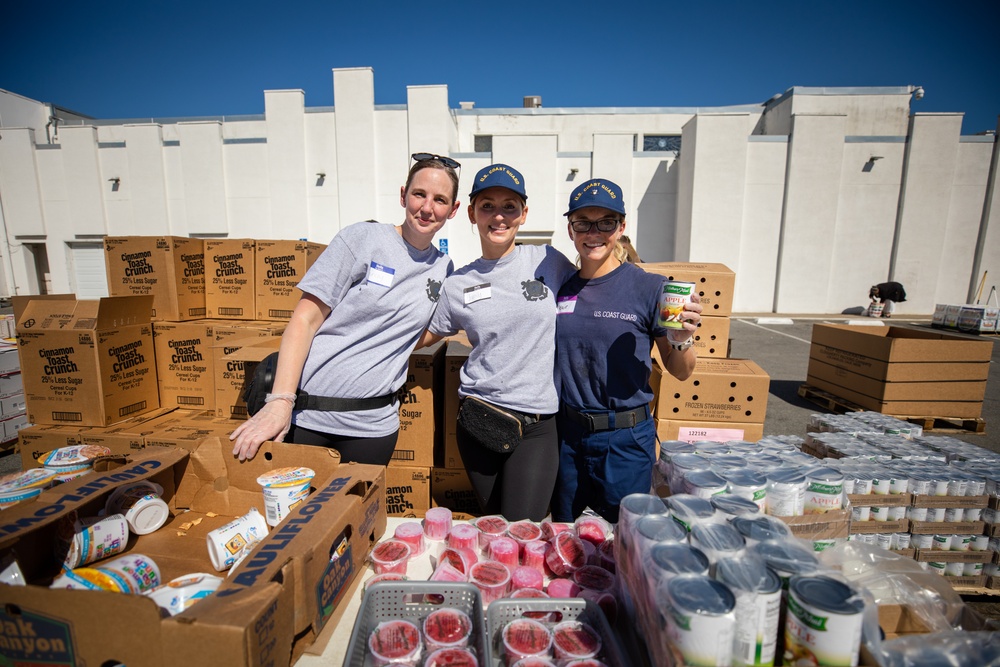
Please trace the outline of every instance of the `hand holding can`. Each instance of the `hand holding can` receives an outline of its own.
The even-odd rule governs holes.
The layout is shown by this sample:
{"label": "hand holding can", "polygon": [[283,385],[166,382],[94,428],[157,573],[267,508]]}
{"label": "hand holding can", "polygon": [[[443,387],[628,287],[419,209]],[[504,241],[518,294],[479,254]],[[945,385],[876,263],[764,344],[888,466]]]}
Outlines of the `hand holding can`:
{"label": "hand holding can", "polygon": [[659,303],[659,315],[658,324],[663,327],[677,329],[683,329],[683,322],[681,316],[687,304],[692,302],[692,297],[695,292],[695,284],[690,282],[676,281],[667,281],[662,285]]}

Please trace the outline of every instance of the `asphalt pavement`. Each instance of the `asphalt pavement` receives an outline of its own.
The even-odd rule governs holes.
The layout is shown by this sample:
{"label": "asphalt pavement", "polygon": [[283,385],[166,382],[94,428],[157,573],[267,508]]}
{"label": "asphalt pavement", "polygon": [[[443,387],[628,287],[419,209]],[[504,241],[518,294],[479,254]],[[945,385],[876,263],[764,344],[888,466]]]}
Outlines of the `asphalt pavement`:
{"label": "asphalt pavement", "polygon": [[[806,381],[813,325],[818,323],[861,324],[868,326],[888,326],[890,321],[847,316],[782,316],[762,315],[733,315],[730,329],[730,357],[749,359],[761,366],[770,376],[770,388],[764,428],[764,435],[805,435],[810,416],[817,413],[828,414],[833,412],[798,395],[799,389]],[[939,422],[928,434],[948,435],[1000,453],[1000,347],[997,335],[971,336],[948,331],[955,335],[994,342],[989,375],[981,417],[985,422],[985,430],[981,433],[952,428],[949,424]],[[903,316],[891,319],[891,325],[913,327],[932,330],[929,317],[908,319]],[[921,417],[938,417],[947,415],[917,415]]]}

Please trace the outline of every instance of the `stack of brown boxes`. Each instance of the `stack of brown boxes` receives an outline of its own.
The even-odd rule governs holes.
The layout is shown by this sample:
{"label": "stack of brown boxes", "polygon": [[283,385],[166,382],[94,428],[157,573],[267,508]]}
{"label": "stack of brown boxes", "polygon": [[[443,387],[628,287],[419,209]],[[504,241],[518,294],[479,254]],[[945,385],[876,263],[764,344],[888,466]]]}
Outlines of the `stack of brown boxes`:
{"label": "stack of brown boxes", "polygon": [[639,263],[641,268],[672,280],[694,283],[703,307],[701,323],[694,336],[698,361],[693,375],[682,383],[663,371],[663,362],[654,345],[654,366],[651,381],[655,396],[652,409],[657,422],[657,432],[660,440],[714,440],[718,441],[735,440],[756,441],[762,437],[770,382],[769,374],[751,360],[728,358],[730,321],[736,275],[722,263]]}
{"label": "stack of brown boxes", "polygon": [[966,419],[978,419],[981,414],[993,345],[992,341],[977,339],[962,335],[899,326],[877,327],[825,324],[816,324],[813,329],[806,384],[867,409],[901,417],[932,417]]}
{"label": "stack of brown boxes", "polygon": [[[149,433],[163,413],[179,408],[169,419],[178,443],[207,429],[203,423],[190,430],[190,419],[200,416],[218,421],[211,429],[226,433],[235,425],[225,420],[246,418],[242,394],[245,378],[244,363],[227,357],[239,349],[268,339],[274,350],[301,292],[294,287],[326,246],[302,241],[208,240],[180,237],[129,236],[104,239],[109,298],[78,302],[72,294],[22,298],[15,306],[21,356],[26,363],[28,426],[19,442],[25,466],[33,465],[36,455],[54,448],[82,442],[105,443],[119,453],[146,447]],[[260,308],[265,316],[255,319]]]}

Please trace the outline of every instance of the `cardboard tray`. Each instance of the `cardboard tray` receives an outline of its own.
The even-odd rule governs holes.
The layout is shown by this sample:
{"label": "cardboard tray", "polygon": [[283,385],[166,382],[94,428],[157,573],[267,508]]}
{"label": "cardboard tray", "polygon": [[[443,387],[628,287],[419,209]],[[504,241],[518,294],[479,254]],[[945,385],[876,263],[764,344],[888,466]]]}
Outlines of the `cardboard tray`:
{"label": "cardboard tray", "polygon": [[[354,624],[343,667],[363,667],[374,663],[368,657],[367,641],[369,636],[380,622],[399,619],[412,621],[420,628],[422,619],[435,610],[450,607],[466,613],[472,621],[473,627],[471,643],[481,666],[491,665],[491,655],[480,592],[473,584],[423,581],[387,581],[371,585],[365,592],[360,610]],[[426,656],[426,646],[422,658]]]}
{"label": "cardboard tray", "polygon": [[592,601],[579,598],[519,599],[506,598],[494,601],[489,606],[487,613],[487,630],[492,652],[491,661],[487,663],[479,663],[484,667],[499,667],[505,665],[501,637],[501,631],[506,624],[520,618],[527,612],[555,612],[561,616],[560,621],[578,620],[591,626],[601,637],[603,647],[597,657],[609,667],[629,667],[630,663],[625,660],[623,652],[604,614],[598,605]]}

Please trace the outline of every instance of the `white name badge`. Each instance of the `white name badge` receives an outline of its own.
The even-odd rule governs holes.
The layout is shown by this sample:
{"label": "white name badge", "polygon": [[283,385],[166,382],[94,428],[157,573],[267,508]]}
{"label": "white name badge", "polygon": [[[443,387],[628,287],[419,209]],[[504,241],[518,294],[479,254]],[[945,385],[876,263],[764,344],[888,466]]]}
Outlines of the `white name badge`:
{"label": "white name badge", "polygon": [[577,300],[576,296],[557,297],[557,315],[574,313]]}
{"label": "white name badge", "polygon": [[464,291],[464,302],[466,306],[477,301],[491,298],[491,284],[489,283],[482,284],[467,288]]}
{"label": "white name badge", "polygon": [[395,271],[393,268],[382,265],[372,261],[368,273],[367,282],[390,288],[394,278]]}

